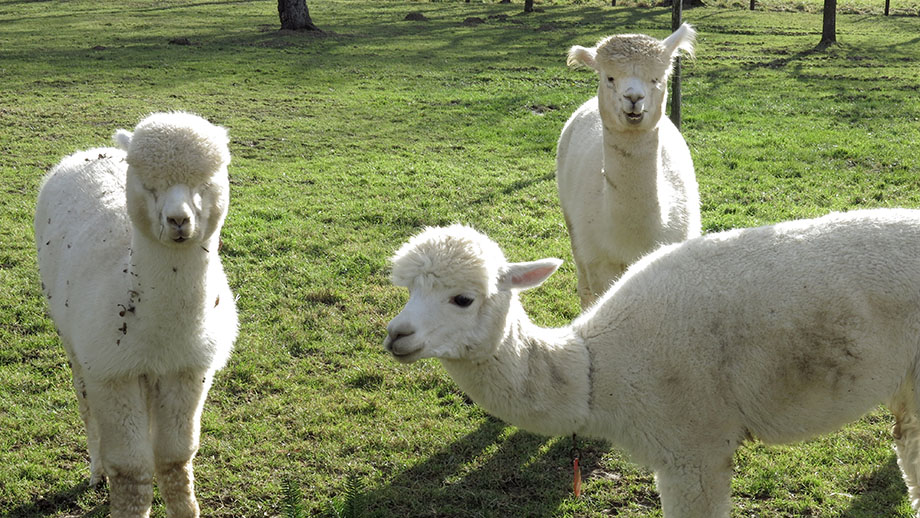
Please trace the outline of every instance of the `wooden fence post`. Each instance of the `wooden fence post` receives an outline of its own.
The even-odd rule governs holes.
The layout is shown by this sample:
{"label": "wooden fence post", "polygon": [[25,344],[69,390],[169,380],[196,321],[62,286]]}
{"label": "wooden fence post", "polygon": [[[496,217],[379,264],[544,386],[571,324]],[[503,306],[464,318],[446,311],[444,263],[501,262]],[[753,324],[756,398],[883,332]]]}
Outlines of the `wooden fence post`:
{"label": "wooden fence post", "polygon": [[[681,123],[681,58],[679,53],[675,60],[672,78],[672,93],[670,119],[679,130]],[[682,6],[683,0],[672,0],[672,33],[680,27],[682,20]]]}

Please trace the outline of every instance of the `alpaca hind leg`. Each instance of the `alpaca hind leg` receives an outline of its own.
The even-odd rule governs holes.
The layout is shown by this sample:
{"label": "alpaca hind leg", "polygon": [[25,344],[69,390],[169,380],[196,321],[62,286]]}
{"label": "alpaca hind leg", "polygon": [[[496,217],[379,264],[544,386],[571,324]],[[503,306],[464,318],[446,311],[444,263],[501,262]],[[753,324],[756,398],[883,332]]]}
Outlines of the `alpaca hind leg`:
{"label": "alpaca hind leg", "polygon": [[99,447],[98,455],[109,484],[111,518],[148,518],[153,495],[152,477],[153,471],[152,449],[150,444],[146,400],[142,383],[136,378],[101,382],[84,379],[88,400],[92,402],[92,418],[97,435]]}
{"label": "alpaca hind leg", "polygon": [[890,407],[895,416],[896,422],[892,431],[895,442],[895,449],[904,480],[908,490],[908,494],[912,509],[920,517],[920,410],[917,406],[917,401],[913,390],[904,390]]}
{"label": "alpaca hind leg", "polygon": [[731,509],[731,456],[721,462],[713,463],[708,461],[703,465],[687,465],[679,467],[670,467],[656,471],[656,481],[661,500],[664,518],[729,518]]}
{"label": "alpaca hind leg", "polygon": [[74,357],[70,356],[69,360],[72,370],[72,379],[78,402],[79,411],[85,426],[88,450],[90,458],[90,473],[89,486],[95,486],[102,482],[105,478],[99,451],[100,444],[98,426],[92,411],[81,366]]}
{"label": "alpaca hind leg", "polygon": [[204,401],[211,383],[211,374],[199,372],[188,372],[157,377],[151,392],[153,415],[154,459],[158,483],[165,502],[168,518],[198,518],[200,510],[194,493],[194,479],[192,462],[199,445],[200,419]]}

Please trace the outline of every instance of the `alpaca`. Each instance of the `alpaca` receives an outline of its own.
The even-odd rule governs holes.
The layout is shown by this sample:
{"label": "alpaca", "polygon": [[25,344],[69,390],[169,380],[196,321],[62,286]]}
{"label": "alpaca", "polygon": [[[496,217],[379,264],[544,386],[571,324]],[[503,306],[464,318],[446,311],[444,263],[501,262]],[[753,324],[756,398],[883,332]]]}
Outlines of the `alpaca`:
{"label": "alpaca", "polygon": [[645,35],[615,35],[602,40],[594,48],[572,47],[568,55],[568,65],[583,64],[597,70],[600,79],[597,96],[584,103],[569,119],[563,129],[557,145],[557,187],[576,265],[579,297],[583,308],[587,308],[635,261],[661,244],[678,242],[701,235],[699,196],[692,159],[686,142],[669,118],[663,116],[667,100],[667,81],[679,49],[692,54],[696,31],[686,23],[662,42]]}
{"label": "alpaca", "polygon": [[97,148],[67,156],[45,177],[37,202],[34,224],[43,292],[70,363],[81,415],[86,428],[91,464],[90,485],[109,479],[112,517],[149,517],[155,473],[170,517],[199,517],[199,507],[194,495],[192,461],[199,444],[200,416],[215,371],[225,366],[237,334],[238,323],[235,303],[218,255],[219,235],[228,210],[229,186],[227,167],[230,160],[227,131],[193,114],[176,112],[153,114],[139,122],[133,133],[119,129],[113,137],[120,148]]}
{"label": "alpaca", "polygon": [[920,403],[916,396],[920,369],[920,210],[880,209],[829,215],[821,218],[717,233],[662,247],[634,264],[589,310],[565,327],[544,330],[529,321],[516,292],[541,284],[562,262],[556,259],[510,264],[494,241],[468,227],[429,228],[409,240],[391,258],[393,283],[409,289],[407,305],[388,325],[384,347],[398,361],[407,363],[430,357],[438,358],[461,388],[490,413],[528,431],[546,435],[580,435],[608,440],[654,471],[665,518],[729,518],[733,451],[752,436],[768,443],[794,442],[833,431],[885,402],[896,418],[893,439],[914,512],[920,510]]}

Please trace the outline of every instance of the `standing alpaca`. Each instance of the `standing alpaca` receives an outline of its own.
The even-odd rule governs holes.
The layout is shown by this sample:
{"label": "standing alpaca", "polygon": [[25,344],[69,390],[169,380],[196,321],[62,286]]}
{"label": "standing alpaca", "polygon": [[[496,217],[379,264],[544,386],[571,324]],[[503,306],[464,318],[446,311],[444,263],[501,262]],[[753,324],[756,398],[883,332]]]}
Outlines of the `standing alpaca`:
{"label": "standing alpaca", "polygon": [[673,60],[680,49],[692,54],[695,31],[684,23],[678,30],[662,41],[643,35],[615,35],[602,40],[595,48],[572,47],[567,58],[570,65],[580,63],[595,69],[600,77],[598,95],[585,103],[572,115],[562,130],[557,149],[557,179],[560,201],[569,233],[578,277],[578,293],[583,307],[587,307],[635,261],[661,244],[678,242],[700,235],[701,229],[698,187],[688,146],[678,130],[664,114],[667,97],[666,87]]}
{"label": "standing alpaca", "polygon": [[219,234],[227,213],[229,199],[228,164],[230,159],[226,129],[187,113],[156,113],[142,120],[132,133],[120,129],[113,137],[122,149],[96,148],[68,156],[46,176],[38,198],[34,224],[41,278],[50,313],[69,357],[81,415],[86,427],[91,463],[91,485],[109,478],[112,518],[148,517],[153,494],[152,480],[155,472],[170,517],[198,517],[199,507],[194,495],[192,460],[199,446],[200,415],[214,372],[224,366],[230,354],[238,326],[235,302],[218,256]]}
{"label": "standing alpaca", "polygon": [[429,357],[438,357],[457,384],[489,412],[528,431],[548,435],[581,435],[609,440],[655,471],[665,518],[729,518],[733,451],[747,438],[756,437],[770,444],[797,441],[835,430],[884,402],[895,415],[894,441],[913,509],[920,510],[920,303],[920,211],[880,209],[714,234],[661,248],[639,261],[588,311],[570,325],[557,329],[541,329],[528,320],[516,291],[540,285],[560,265],[557,259],[509,264],[498,246],[482,234],[463,226],[427,229],[404,245],[392,259],[393,283],[409,288],[410,297],[403,311],[390,322],[384,346],[398,360],[406,363]]}

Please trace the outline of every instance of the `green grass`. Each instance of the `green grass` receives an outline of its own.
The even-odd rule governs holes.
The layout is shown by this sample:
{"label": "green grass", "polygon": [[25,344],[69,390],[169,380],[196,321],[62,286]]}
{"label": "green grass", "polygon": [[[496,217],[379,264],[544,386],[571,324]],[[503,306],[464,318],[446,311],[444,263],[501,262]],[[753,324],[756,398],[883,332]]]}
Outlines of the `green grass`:
{"label": "green grass", "polygon": [[[107,143],[116,127],[131,127],[148,112],[184,108],[230,128],[232,204],[224,235],[223,260],[239,302],[242,328],[232,361],[217,377],[202,419],[202,443],[196,464],[199,497],[206,517],[329,515],[360,482],[364,508],[381,517],[661,516],[651,474],[602,442],[582,444],[585,485],[581,500],[571,497],[570,444],[566,438],[541,438],[507,426],[471,404],[434,360],[399,366],[380,350],[385,326],[407,298],[387,280],[387,257],[423,225],[466,222],[487,231],[514,261],[559,256],[567,262],[543,287],[525,294],[524,302],[538,323],[557,326],[578,315],[574,270],[554,184],[555,141],[567,116],[597,88],[593,73],[564,67],[565,49],[617,31],[667,35],[671,15],[667,8],[611,7],[598,1],[538,3],[539,12],[524,16],[518,3],[311,1],[313,19],[326,35],[279,33],[274,2],[76,1],[0,3],[0,353],[0,517],[106,516],[106,490],[86,488],[88,454],[65,359],[40,296],[30,219],[41,176],[66,153]],[[815,53],[821,22],[817,0],[778,2],[755,12],[718,3],[684,12],[699,31],[697,59],[684,63],[684,132],[695,158],[707,232],[870,206],[920,206],[920,17],[875,15],[884,2],[841,1],[837,48]],[[908,517],[909,507],[890,445],[888,415],[880,410],[836,434],[793,446],[746,445],[736,455],[733,516]],[[893,0],[893,7],[917,10],[918,0]],[[413,11],[425,13],[429,22],[403,21]],[[476,26],[462,22],[472,15],[485,20]],[[158,498],[153,516],[166,516]]]}

